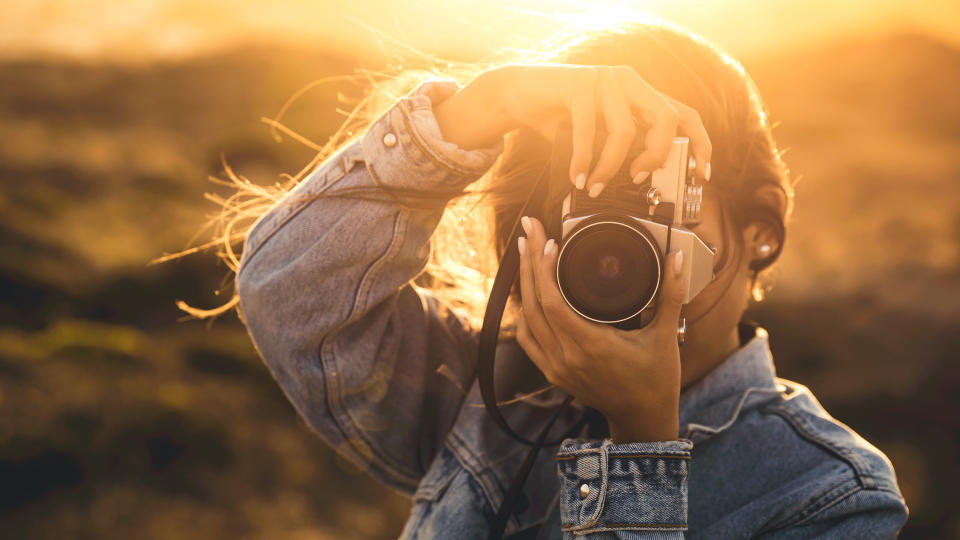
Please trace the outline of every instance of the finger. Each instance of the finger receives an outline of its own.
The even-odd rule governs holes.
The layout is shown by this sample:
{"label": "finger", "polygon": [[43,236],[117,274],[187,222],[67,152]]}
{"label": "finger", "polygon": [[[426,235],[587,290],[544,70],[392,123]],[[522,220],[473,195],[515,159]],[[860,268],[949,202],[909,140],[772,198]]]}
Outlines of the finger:
{"label": "finger", "polygon": [[587,179],[587,188],[589,196],[596,197],[602,191],[604,187],[620,168],[636,134],[636,129],[628,102],[624,95],[611,70],[607,69],[600,72],[598,90],[603,110],[607,134],[599,159],[596,166]]}
{"label": "finger", "polygon": [[[534,227],[533,221],[537,221],[537,225],[540,225],[539,220],[524,215],[521,219],[521,224],[526,235],[526,242],[527,252],[537,254],[542,253],[543,247],[546,240],[545,235],[538,231],[542,231],[542,226],[538,227]],[[534,274],[536,271],[536,266],[541,258],[538,256],[533,258],[529,261]]]}
{"label": "finger", "polygon": [[659,169],[663,166],[669,155],[676,132],[679,119],[679,112],[664,98],[662,103],[655,109],[642,113],[643,119],[651,125],[644,137],[644,149],[633,161],[630,166],[631,175],[635,176],[641,172],[650,172]]}
{"label": "finger", "polygon": [[685,253],[679,249],[668,255],[665,266],[662,287],[657,305],[657,311],[652,324],[664,332],[676,332],[685,295],[684,284],[685,267],[689,264]]}
{"label": "finger", "polygon": [[[532,273],[538,304],[546,322],[559,346],[559,350],[564,352],[564,358],[568,357],[567,352],[576,352],[579,348],[576,344],[577,336],[571,336],[572,327],[568,324],[566,328],[556,316],[568,317],[576,315],[559,294],[558,289],[556,295],[550,297],[546,305],[544,294],[550,291],[545,287],[551,284],[556,288],[555,276],[556,242],[546,239],[546,234],[542,223],[537,218],[529,218],[530,230],[528,237],[534,240],[532,245],[543,246],[537,251],[530,250],[530,259],[534,261]],[[547,246],[552,246],[554,255],[552,259],[544,255]]]}
{"label": "finger", "polygon": [[574,96],[571,101],[570,108],[572,127],[572,139],[573,149],[569,173],[571,180],[577,189],[583,189],[586,183],[586,179],[593,156],[593,148],[596,125],[595,94],[595,80],[596,76],[594,70],[591,69],[579,78],[574,89]]}
{"label": "finger", "polygon": [[527,239],[521,236],[518,240],[518,248],[522,252],[520,259],[521,304],[530,332],[545,353],[549,361],[550,356],[560,354],[559,344],[553,334],[552,330],[546,320],[537,298],[533,272],[531,264],[531,250],[529,245],[525,245]]}
{"label": "finger", "polygon": [[678,129],[690,138],[691,153],[696,161],[696,177],[703,181],[709,181],[712,152],[712,144],[699,114],[695,109],[668,96],[665,96],[679,112]]}
{"label": "finger", "polygon": [[523,348],[529,358],[537,365],[540,370],[546,374],[545,370],[549,370],[551,367],[549,360],[543,350],[530,330],[526,318],[522,309],[517,318],[517,327],[516,332],[518,344]]}
{"label": "finger", "polygon": [[645,135],[643,152],[634,159],[630,166],[630,175],[634,177],[641,173],[649,173],[662,167],[669,154],[679,121],[679,112],[665,96],[647,83],[631,68],[622,65],[616,72],[618,80],[625,90],[625,95],[630,107],[638,109],[642,118],[650,127]]}
{"label": "finger", "polygon": [[583,349],[579,344],[585,342],[604,338],[599,331],[603,326],[585,319],[573,310],[562,296],[556,280],[556,272],[559,250],[555,242],[548,241],[547,245],[549,249],[544,252],[536,273],[536,283],[541,301],[540,304],[549,323],[560,341],[564,351]]}

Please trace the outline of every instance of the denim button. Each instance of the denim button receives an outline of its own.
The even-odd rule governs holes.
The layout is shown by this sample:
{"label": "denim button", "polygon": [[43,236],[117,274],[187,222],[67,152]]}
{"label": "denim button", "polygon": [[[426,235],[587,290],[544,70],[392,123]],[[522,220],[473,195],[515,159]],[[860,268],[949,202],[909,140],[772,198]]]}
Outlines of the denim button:
{"label": "denim button", "polygon": [[388,147],[392,147],[397,143],[397,138],[395,134],[391,132],[384,135],[383,140],[384,145]]}
{"label": "denim button", "polygon": [[585,498],[589,495],[590,491],[590,486],[586,483],[585,483],[581,485],[579,489],[579,493],[581,498]]}

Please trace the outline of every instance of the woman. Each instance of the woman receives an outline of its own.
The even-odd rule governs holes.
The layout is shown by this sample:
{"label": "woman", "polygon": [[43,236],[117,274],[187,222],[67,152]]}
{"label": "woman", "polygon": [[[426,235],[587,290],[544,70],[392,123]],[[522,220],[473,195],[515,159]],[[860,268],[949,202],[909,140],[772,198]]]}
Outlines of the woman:
{"label": "woman", "polygon": [[[482,406],[475,378],[478,320],[496,261],[509,248],[521,252],[520,275],[504,337],[497,349],[498,387],[507,399],[500,409],[514,430],[534,437],[568,394],[576,398],[551,433],[571,429],[589,411],[599,411],[595,421],[535,459],[518,503],[509,511],[505,534],[519,537],[716,538],[884,538],[896,536],[908,513],[887,457],[825,412],[807,388],[775,377],[766,331],[740,320],[751,294],[762,290],[761,273],[774,263],[782,249],[793,194],[756,90],[741,66],[700,38],[664,25],[640,23],[580,34],[533,63],[504,65],[482,71],[462,87],[451,80],[426,81],[394,103],[353,139],[342,145],[258,219],[247,235],[236,282],[239,307],[256,347],[297,410],[326,441],[381,481],[412,496],[414,504],[402,538],[481,538],[497,534],[492,522],[528,449],[498,430]],[[692,230],[715,249],[715,280],[687,304],[682,304],[683,252],[670,252],[655,320],[640,330],[624,331],[580,317],[561,298],[554,278],[559,238],[547,238],[548,223],[519,214],[548,158],[554,130],[563,119],[572,121],[574,142],[568,182],[549,189],[556,196],[579,188],[596,197],[622,165],[634,136],[644,137],[644,151],[629,162],[629,173],[638,183],[663,164],[674,135],[689,136],[698,180],[705,182],[703,221]],[[550,195],[536,214],[559,220],[559,197]],[[466,213],[452,214],[452,203],[469,195],[483,195]],[[683,348],[678,347],[677,326],[682,315],[688,325]],[[513,245],[510,233],[520,219],[526,235]],[[610,133],[601,149],[591,147],[599,129]]]}

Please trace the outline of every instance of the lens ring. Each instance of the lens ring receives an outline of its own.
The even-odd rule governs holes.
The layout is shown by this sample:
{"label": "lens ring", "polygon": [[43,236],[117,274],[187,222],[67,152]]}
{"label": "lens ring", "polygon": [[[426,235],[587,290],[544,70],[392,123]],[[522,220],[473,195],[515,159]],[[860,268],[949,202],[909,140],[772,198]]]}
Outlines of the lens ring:
{"label": "lens ring", "polygon": [[[660,252],[647,231],[629,217],[605,215],[595,216],[588,221],[580,223],[563,243],[558,256],[556,275],[560,291],[568,305],[581,316],[593,321],[608,324],[617,323],[633,318],[647,308],[656,298],[662,278],[662,264]],[[575,262],[588,258],[581,266],[589,267],[590,271],[582,271],[575,275],[580,282],[572,283],[569,268],[578,264],[566,262],[573,256]],[[598,237],[607,241],[606,252],[603,247],[593,249],[583,248],[584,240],[589,236]],[[637,249],[624,253],[622,247],[631,244]],[[605,309],[595,305],[605,303],[614,305]],[[613,241],[603,237],[621,236]],[[605,311],[607,315],[597,314]],[[588,283],[587,277],[593,279]]]}

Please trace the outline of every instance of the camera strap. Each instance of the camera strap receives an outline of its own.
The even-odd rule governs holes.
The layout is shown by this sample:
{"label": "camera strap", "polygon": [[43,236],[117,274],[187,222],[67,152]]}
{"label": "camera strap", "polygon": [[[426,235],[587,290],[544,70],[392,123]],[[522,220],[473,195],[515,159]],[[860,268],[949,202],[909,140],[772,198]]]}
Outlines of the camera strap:
{"label": "camera strap", "polygon": [[[494,388],[494,362],[502,318],[511,289],[518,276],[520,257],[515,245],[520,232],[519,217],[525,215],[532,215],[543,221],[541,209],[545,200],[549,176],[546,171],[540,177],[531,196],[524,205],[512,230],[501,260],[485,310],[482,328],[479,337],[479,353],[476,374],[483,401],[489,415],[496,425],[510,437],[526,445],[534,446],[538,443],[515,432],[507,423],[498,408]],[[561,443],[562,438],[545,444],[554,445]]]}
{"label": "camera strap", "polygon": [[546,437],[557,419],[567,410],[573,399],[572,395],[566,397],[561,406],[546,424],[534,441],[515,432],[508,424],[499,410],[494,389],[494,361],[503,313],[511,290],[518,276],[520,256],[515,246],[520,231],[519,218],[524,215],[532,215],[544,222],[543,213],[549,185],[550,170],[547,166],[540,176],[530,196],[525,203],[515,222],[504,251],[486,308],[479,340],[479,352],[476,374],[481,395],[488,414],[493,421],[502,431],[515,440],[531,447],[523,463],[515,475],[492,522],[489,538],[493,540],[501,540],[508,520],[522,495],[523,488],[541,447],[559,445],[564,439],[577,433],[584,425],[588,415],[584,414],[576,424],[559,438],[547,442]]}

